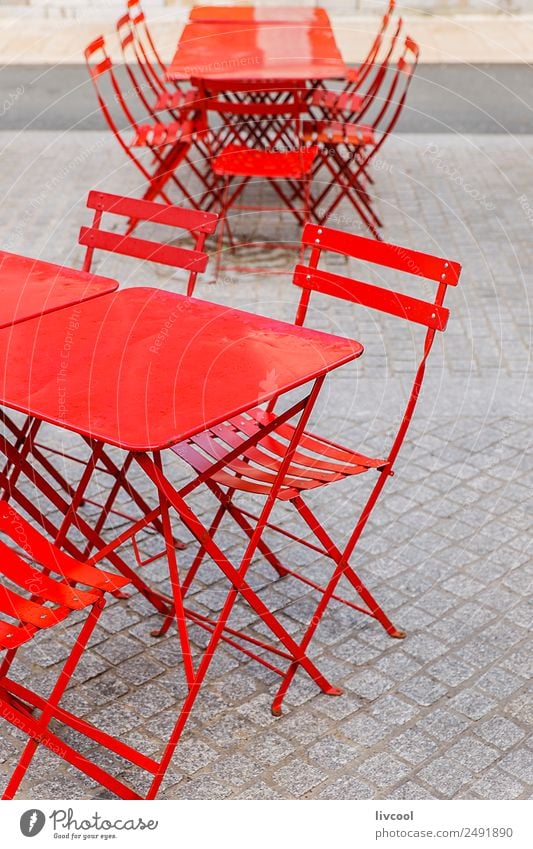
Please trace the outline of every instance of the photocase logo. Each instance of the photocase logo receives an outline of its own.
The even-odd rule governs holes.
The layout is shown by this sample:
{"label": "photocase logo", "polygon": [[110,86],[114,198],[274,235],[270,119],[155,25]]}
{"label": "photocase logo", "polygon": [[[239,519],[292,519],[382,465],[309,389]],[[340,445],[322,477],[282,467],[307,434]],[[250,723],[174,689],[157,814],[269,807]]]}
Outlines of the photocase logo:
{"label": "photocase logo", "polygon": [[46,820],[45,814],[41,811],[37,809],[32,809],[27,811],[21,816],[20,823],[20,828],[23,835],[27,837],[33,837],[39,834],[42,830],[45,824]]}

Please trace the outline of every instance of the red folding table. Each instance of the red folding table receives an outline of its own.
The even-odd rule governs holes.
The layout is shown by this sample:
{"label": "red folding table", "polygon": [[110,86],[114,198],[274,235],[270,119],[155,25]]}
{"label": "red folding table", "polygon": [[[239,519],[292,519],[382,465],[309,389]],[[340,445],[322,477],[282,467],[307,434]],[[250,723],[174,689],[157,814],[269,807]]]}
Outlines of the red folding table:
{"label": "red folding table", "polygon": [[[63,308],[74,306],[112,292],[119,288],[116,280],[37,259],[0,250],[0,330]],[[53,343],[58,363],[56,379],[56,401],[62,397],[64,382],[61,361],[65,364],[70,355],[73,325],[70,317],[65,312],[61,332]],[[21,427],[0,408],[0,421],[10,433],[15,452],[21,447],[26,436],[25,424]],[[41,466],[62,486],[66,485],[64,479],[37,447],[34,454]],[[9,468],[9,463],[3,470],[5,475]]]}
{"label": "red folding table", "polygon": [[54,264],[41,260],[15,254],[0,250],[0,329],[64,307],[72,306],[114,291],[118,288],[118,282],[112,279]]}
{"label": "red folding table", "polygon": [[[327,373],[361,356],[360,343],[156,289],[136,288],[108,295],[83,305],[69,364],[69,388],[65,412],[57,417],[57,390],[53,378],[57,369],[56,343],[69,311],[56,312],[0,332],[0,358],[4,364],[0,388],[0,404],[23,412],[32,423],[23,446],[15,453],[7,442],[4,447],[11,465],[11,473],[0,478],[8,496],[45,527],[69,553],[80,556],[79,534],[86,537],[93,555],[86,561],[92,565],[106,556],[162,613],[174,608],[188,692],[148,794],[155,796],[218,643],[222,640],[249,654],[258,641],[228,626],[228,619],[240,593],[274,636],[276,643],[258,642],[283,669],[267,658],[262,663],[282,676],[296,662],[326,694],[339,694],[245,579],[253,557],[261,547],[263,531]],[[201,472],[180,485],[172,478],[175,455],[164,450],[259,405],[275,401],[275,415],[234,453],[240,454],[285,421],[295,421],[294,435],[255,526],[243,533],[243,555],[237,564],[218,546],[188,500],[226,462],[209,461]],[[148,508],[136,523],[118,533],[85,518],[81,503],[98,464],[115,473],[118,487],[127,488],[123,472],[128,459],[151,491]],[[183,523],[227,579],[227,596],[217,619],[185,606],[186,578],[178,567],[172,518]],[[43,421],[79,434],[91,446],[91,455],[70,497],[58,493],[32,465],[33,443]],[[151,524],[156,516],[164,526],[162,546],[168,560],[171,596],[150,589],[118,550]],[[60,513],[59,525],[38,510],[19,484],[20,474],[32,480]],[[189,621],[210,633],[207,647],[196,662],[189,634]],[[113,459],[111,445],[120,450],[122,460]],[[68,537],[75,528],[76,540]]]}
{"label": "red folding table", "polygon": [[195,19],[186,24],[180,37],[176,52],[167,70],[168,80],[183,80],[196,77],[245,80],[292,81],[298,80],[304,83],[320,80],[345,79],[348,70],[338,48],[326,13],[319,24],[311,17],[269,20],[255,17],[249,20],[241,18]]}

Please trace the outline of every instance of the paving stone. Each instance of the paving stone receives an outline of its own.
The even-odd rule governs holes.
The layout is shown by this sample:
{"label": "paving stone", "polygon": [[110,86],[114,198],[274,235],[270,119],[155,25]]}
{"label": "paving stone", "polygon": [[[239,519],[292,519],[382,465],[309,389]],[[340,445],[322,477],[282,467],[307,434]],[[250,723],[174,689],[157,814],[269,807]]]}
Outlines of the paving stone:
{"label": "paving stone", "polygon": [[387,794],[386,799],[409,800],[414,800],[433,799],[437,798],[425,789],[419,784],[413,781],[407,781],[399,787]]}
{"label": "paving stone", "polygon": [[498,667],[493,667],[478,680],[475,685],[485,692],[496,698],[504,698],[512,694],[516,689],[522,685],[522,681],[516,679],[516,676]]}
{"label": "paving stone", "polygon": [[454,758],[473,772],[479,772],[491,764],[499,757],[500,753],[491,746],[485,745],[475,738],[466,736],[468,737],[464,737],[447,751],[447,757]]}
{"label": "paving stone", "polygon": [[516,744],[527,735],[520,727],[510,720],[504,717],[499,716],[495,716],[475,728],[475,732],[486,741],[499,748],[505,750],[510,748]]}
{"label": "paving stone", "polygon": [[484,772],[482,776],[472,784],[472,790],[477,793],[481,799],[515,799],[520,797],[523,793],[525,788],[523,784],[514,778],[506,774],[497,768],[493,768]]}
{"label": "paving stone", "polygon": [[394,785],[398,783],[410,773],[409,767],[404,763],[393,756],[386,752],[382,752],[369,758],[359,767],[359,771],[363,777],[370,781],[377,786],[384,789]]}
{"label": "paving stone", "polygon": [[397,737],[393,738],[388,744],[391,749],[409,763],[418,764],[430,757],[438,749],[438,745],[432,740],[421,732],[415,729],[409,729]]}
{"label": "paving stone", "polygon": [[280,800],[284,798],[283,794],[273,789],[263,782],[259,782],[244,790],[239,791],[235,798],[246,800]]}
{"label": "paving stone", "polygon": [[274,766],[284,759],[294,751],[294,746],[286,739],[276,732],[272,731],[263,734],[259,734],[252,739],[247,746],[247,750],[249,757],[262,766]]}
{"label": "paving stone", "polygon": [[296,798],[301,797],[321,783],[328,776],[323,770],[299,760],[295,760],[289,765],[278,769],[273,775],[274,781],[284,790]]}
{"label": "paving stone", "polygon": [[418,727],[429,733],[437,739],[443,741],[449,741],[453,739],[457,736],[469,726],[468,721],[463,717],[458,716],[442,708],[438,708],[422,718],[418,723]]}
{"label": "paving stone", "polygon": [[409,721],[415,716],[417,712],[415,708],[403,700],[395,696],[383,696],[372,705],[372,713],[377,720],[391,726],[402,725]]}
{"label": "paving stone", "polygon": [[328,769],[333,770],[337,768],[344,767],[360,755],[360,749],[334,738],[326,738],[316,743],[309,748],[309,759],[313,762],[317,762],[321,766]]}
{"label": "paving stone", "polygon": [[473,690],[465,690],[456,696],[450,701],[453,708],[471,719],[476,720],[481,718],[496,707],[496,703],[484,695]]}
{"label": "paving stone", "polygon": [[520,750],[515,750],[503,757],[499,763],[500,768],[523,781],[533,784],[533,753],[525,749]]}
{"label": "paving stone", "polygon": [[368,670],[364,670],[349,678],[344,684],[358,696],[364,699],[371,701],[375,699],[393,686],[390,680],[376,671]]}
{"label": "paving stone", "polygon": [[452,798],[467,782],[471,781],[472,773],[463,765],[447,757],[439,757],[421,769],[417,776],[434,789],[437,798]]}
{"label": "paving stone", "polygon": [[226,799],[231,793],[231,787],[217,780],[213,777],[208,775],[204,775],[195,779],[189,780],[185,780],[171,789],[166,791],[166,797],[173,799],[208,800]]}
{"label": "paving stone", "polygon": [[432,704],[447,692],[446,687],[426,676],[420,675],[404,684],[400,689],[401,692],[421,705],[428,706]]}
{"label": "paving stone", "polygon": [[372,747],[383,739],[388,734],[388,729],[376,719],[371,716],[361,713],[352,718],[349,722],[343,724],[343,732],[349,740],[362,746],[368,747]]}
{"label": "paving stone", "polygon": [[346,775],[326,785],[319,795],[320,799],[339,800],[371,799],[375,797],[375,790],[367,784],[352,776]]}
{"label": "paving stone", "polygon": [[474,667],[466,664],[453,655],[449,655],[428,668],[428,673],[450,687],[455,687],[470,678],[475,671]]}

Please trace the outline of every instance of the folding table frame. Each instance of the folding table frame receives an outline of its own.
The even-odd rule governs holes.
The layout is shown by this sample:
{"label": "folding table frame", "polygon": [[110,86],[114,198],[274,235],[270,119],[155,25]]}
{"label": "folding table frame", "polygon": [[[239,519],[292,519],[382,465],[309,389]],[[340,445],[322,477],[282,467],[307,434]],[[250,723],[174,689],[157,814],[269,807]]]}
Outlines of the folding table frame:
{"label": "folding table frame", "polygon": [[[216,543],[187,501],[227,459],[177,488],[165,471],[165,447],[150,449],[123,445],[125,461],[115,468],[116,483],[125,488],[124,469],[129,462],[143,471],[156,496],[137,523],[106,541],[100,528],[88,523],[79,511],[97,464],[111,465],[106,444],[85,434],[91,447],[91,457],[67,500],[31,466],[34,438],[41,420],[34,418],[24,446],[17,452],[4,440],[4,449],[11,464],[11,473],[0,477],[6,495],[43,526],[57,546],[93,565],[105,558],[137,586],[162,613],[171,613],[177,625],[188,692],[157,769],[149,759],[128,758],[154,775],[147,798],[155,797],[218,644],[222,641],[241,650],[284,678],[294,664],[305,670],[323,692],[337,696],[341,691],[332,685],[246,580],[253,556],[263,548],[262,536],[278,494],[286,488],[286,477],[327,372],[358,357],[363,350],[359,343],[305,330],[251,315],[161,292],[155,313],[150,312],[148,339],[143,325],[131,329],[126,304],[142,317],[142,305],[151,303],[151,290],[126,290],[91,311],[99,339],[128,356],[120,338],[109,338],[115,316],[122,316],[123,332],[138,332],[132,344],[132,357],[151,375],[151,366],[139,353],[139,343],[149,346],[154,326],[172,305],[184,311],[182,332],[180,347],[185,357],[196,326],[210,342],[199,341],[199,351],[205,349],[205,362],[201,367],[198,357],[191,353],[200,384],[187,382],[183,385],[194,399],[209,398],[209,385],[217,393],[211,405],[207,399],[205,413],[175,398],[161,428],[175,427],[173,416],[179,408],[183,427],[199,431],[206,416],[222,417],[222,409],[236,411],[254,396],[262,404],[297,387],[310,386],[304,397],[277,411],[261,431],[252,434],[235,452],[235,456],[287,422],[295,420],[287,448],[254,528],[248,522],[244,553],[238,563],[233,563]],[[219,616],[210,618],[186,605],[187,580],[179,572],[170,511],[176,515],[217,564],[228,583],[227,596]],[[151,591],[121,555],[118,549],[158,518],[163,525],[164,553],[168,560],[172,598]],[[249,604],[280,645],[272,645],[242,633],[227,624],[238,595]],[[18,370],[11,377],[2,397],[18,407],[22,371],[31,385],[42,385],[39,376],[19,362]],[[22,490],[20,475],[27,477],[59,512],[59,522],[40,510],[39,505]],[[276,386],[264,385],[260,377],[272,360],[271,332],[279,350],[280,381]],[[190,621],[210,634],[207,647],[195,664],[189,633]],[[37,356],[55,326],[56,319],[38,324],[41,340],[35,340],[35,329],[27,324],[18,339],[34,338]],[[132,442],[138,443],[137,433],[151,433],[155,441],[163,438],[156,422],[154,431],[138,417],[128,417]],[[221,387],[220,377],[230,362],[240,367],[240,384]],[[227,361],[213,362],[209,351],[222,330]],[[93,397],[86,412],[101,429],[103,409]],[[93,374],[95,366],[87,348],[76,353],[80,362]],[[99,781],[120,795],[130,798],[127,790],[101,775]],[[96,347],[101,368],[109,368],[107,350]],[[171,365],[165,379],[167,388],[175,384],[175,365]],[[246,357],[240,343],[247,338],[255,356]],[[160,397],[160,382],[156,380],[146,397]],[[75,411],[81,434],[85,430],[83,409]],[[271,653],[275,662],[254,653],[256,648]],[[125,361],[115,373],[117,381],[129,363]],[[107,385],[100,388],[102,404],[110,389]],[[123,433],[118,418],[112,432]],[[10,340],[13,354],[16,358],[17,341]],[[77,540],[68,536],[75,528]],[[257,358],[262,347],[265,356]],[[88,551],[82,554],[86,539]],[[29,389],[22,390],[24,399]]]}

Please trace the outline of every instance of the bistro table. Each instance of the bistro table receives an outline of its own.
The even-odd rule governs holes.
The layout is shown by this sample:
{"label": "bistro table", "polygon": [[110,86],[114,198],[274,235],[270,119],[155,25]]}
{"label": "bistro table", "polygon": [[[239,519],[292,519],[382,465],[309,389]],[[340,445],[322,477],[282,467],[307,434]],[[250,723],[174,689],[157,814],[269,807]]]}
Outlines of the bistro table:
{"label": "bistro table", "polygon": [[0,329],[53,311],[89,300],[114,291],[118,288],[118,282],[112,279],[43,261],[0,250]]}
{"label": "bistro table", "polygon": [[348,71],[337,46],[327,13],[323,9],[299,10],[299,15],[282,8],[265,9],[221,7],[220,17],[213,18],[210,11],[203,18],[201,9],[196,10],[182,32],[175,55],[167,69],[167,78],[172,81],[185,80],[192,77],[219,78],[231,80],[242,79],[316,82],[324,80],[345,79]]}
{"label": "bistro table", "polygon": [[[0,328],[7,328],[20,323],[67,307],[71,307],[115,291],[119,287],[116,280],[81,271],[41,260],[0,250]],[[17,451],[23,443],[26,435],[26,425],[20,427],[4,410],[0,409],[0,421],[14,440],[14,447]],[[54,343],[56,357],[64,360],[65,344],[70,351],[70,337],[72,321],[64,313],[62,329]],[[67,486],[63,478],[40,450],[36,447],[35,456],[41,465],[63,489]],[[58,374],[57,393],[60,398],[62,390],[61,378]],[[9,464],[4,470],[5,475],[9,469]]]}
{"label": "bistro table", "polygon": [[228,5],[224,6],[195,6],[190,9],[189,20],[194,21],[256,23],[296,23],[330,27],[330,20],[327,11],[320,7],[276,6],[272,7],[258,6],[241,6]]}
{"label": "bistro table", "polygon": [[[72,527],[87,538],[96,552],[87,562],[95,563],[106,557],[157,606],[157,596],[116,550],[153,521],[154,516],[161,518],[172,593],[170,604],[174,608],[188,690],[148,798],[155,796],[219,641],[224,640],[239,648],[235,640],[239,633],[228,627],[228,619],[240,593],[282,646],[272,649],[276,659],[299,664],[325,693],[339,694],[246,581],[247,571],[258,548],[271,511],[327,373],[359,357],[363,349],[358,342],[153,288],[135,288],[110,294],[83,304],[69,363],[69,387],[64,412],[58,417],[56,385],[57,357],[54,343],[64,324],[65,309],[0,332],[0,358],[4,364],[0,387],[0,404],[23,413],[35,422],[45,421],[78,434],[90,443],[92,455],[68,501],[49,486],[48,496],[63,517],[55,541],[75,554],[77,544],[67,538]],[[250,535],[245,538],[245,552],[237,565],[215,543],[203,523],[186,500],[235,454],[208,466],[197,477],[176,488],[166,470],[166,449],[249,409],[276,400],[275,418],[242,445],[245,450],[284,421],[294,420],[295,430],[271,491]],[[116,446],[144,473],[143,480],[153,486],[154,508],[130,527],[106,541],[81,514],[79,507],[98,463],[113,469],[107,446]],[[171,511],[188,529],[228,580],[228,594],[217,619],[210,619],[185,607],[185,594],[173,540]],[[211,632],[207,647],[195,667],[187,625],[190,620]],[[7,454],[18,470],[33,480],[31,433],[22,452]],[[8,494],[38,520],[39,513],[17,487],[5,481]],[[116,464],[116,477],[124,486],[120,464]],[[295,395],[285,399],[286,392],[306,386]],[[267,666],[284,676],[285,672],[266,662]],[[40,491],[46,492],[45,482],[37,480]]]}

